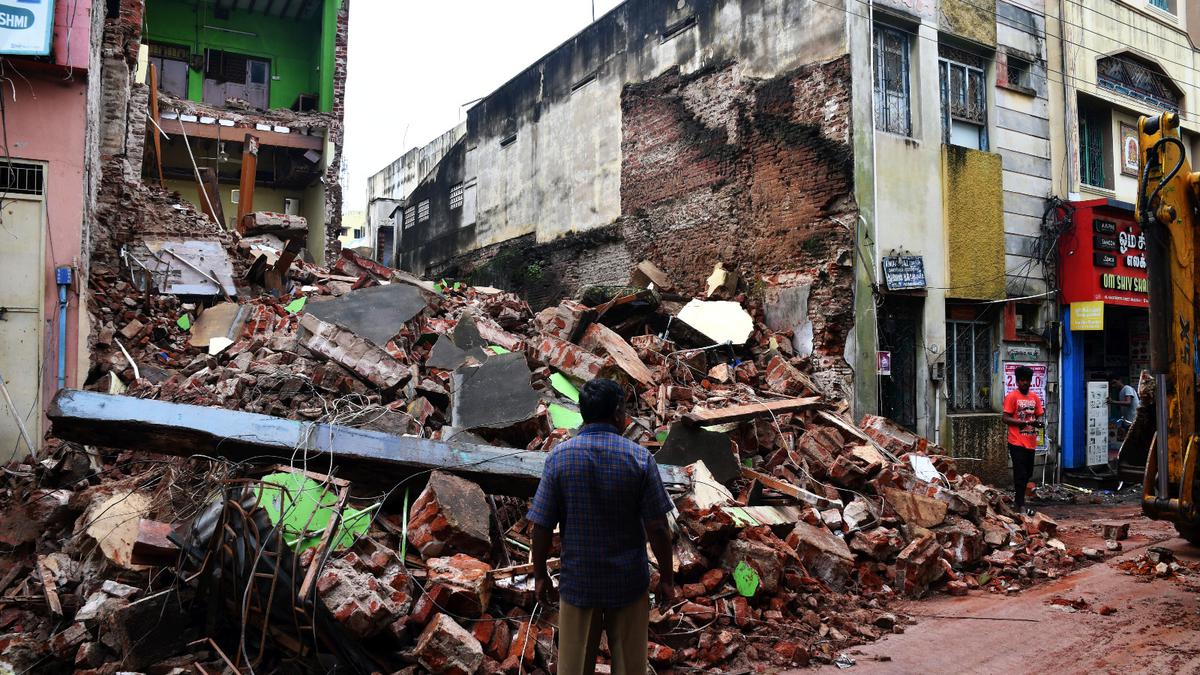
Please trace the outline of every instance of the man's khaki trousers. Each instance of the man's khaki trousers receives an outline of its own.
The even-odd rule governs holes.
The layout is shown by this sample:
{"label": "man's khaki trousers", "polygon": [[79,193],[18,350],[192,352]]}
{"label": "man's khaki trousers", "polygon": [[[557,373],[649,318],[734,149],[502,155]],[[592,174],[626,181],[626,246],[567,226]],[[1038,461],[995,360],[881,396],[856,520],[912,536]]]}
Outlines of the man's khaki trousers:
{"label": "man's khaki trousers", "polygon": [[559,632],[558,675],[592,675],[595,671],[597,655],[602,631],[606,634],[612,658],[612,675],[645,675],[648,671],[648,633],[649,597],[647,593],[642,598],[627,606],[615,609],[575,607],[560,599]]}

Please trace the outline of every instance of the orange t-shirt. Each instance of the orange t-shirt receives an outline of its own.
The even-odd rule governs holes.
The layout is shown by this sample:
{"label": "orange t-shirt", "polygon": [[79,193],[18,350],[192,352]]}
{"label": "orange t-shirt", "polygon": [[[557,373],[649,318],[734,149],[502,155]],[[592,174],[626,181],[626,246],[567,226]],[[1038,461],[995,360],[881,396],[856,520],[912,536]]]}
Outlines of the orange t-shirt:
{"label": "orange t-shirt", "polygon": [[1021,394],[1019,390],[1014,390],[1005,396],[1003,408],[1004,413],[1016,418],[1025,424],[1019,426],[1013,425],[1008,425],[1007,443],[1032,450],[1036,449],[1038,442],[1037,428],[1033,425],[1033,421],[1039,416],[1044,414],[1043,402],[1032,390],[1026,395]]}

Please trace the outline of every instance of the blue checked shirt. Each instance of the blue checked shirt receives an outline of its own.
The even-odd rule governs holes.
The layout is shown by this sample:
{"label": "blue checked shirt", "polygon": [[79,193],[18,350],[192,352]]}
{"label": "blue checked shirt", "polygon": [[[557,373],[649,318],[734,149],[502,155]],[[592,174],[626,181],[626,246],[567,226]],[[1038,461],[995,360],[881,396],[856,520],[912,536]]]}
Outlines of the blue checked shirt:
{"label": "blue checked shirt", "polygon": [[648,591],[650,577],[643,522],[668,514],[674,507],[663,486],[655,460],[648,450],[622,437],[614,427],[604,424],[588,424],[576,436],[553,449],[546,461],[542,478],[528,515],[529,521],[551,530],[560,525],[562,549],[559,589],[562,598],[571,605],[583,608],[616,608],[630,605]]}

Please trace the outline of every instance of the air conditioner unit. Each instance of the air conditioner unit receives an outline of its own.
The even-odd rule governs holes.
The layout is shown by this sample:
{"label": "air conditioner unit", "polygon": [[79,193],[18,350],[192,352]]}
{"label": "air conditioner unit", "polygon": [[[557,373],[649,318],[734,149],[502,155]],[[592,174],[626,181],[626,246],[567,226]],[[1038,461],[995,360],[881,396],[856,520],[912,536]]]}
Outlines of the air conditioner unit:
{"label": "air conditioner unit", "polygon": [[299,215],[300,205],[300,200],[292,198],[284,198],[284,213],[288,215]]}
{"label": "air conditioner unit", "polygon": [[240,203],[240,189],[233,189],[231,192],[231,203],[235,205]]}

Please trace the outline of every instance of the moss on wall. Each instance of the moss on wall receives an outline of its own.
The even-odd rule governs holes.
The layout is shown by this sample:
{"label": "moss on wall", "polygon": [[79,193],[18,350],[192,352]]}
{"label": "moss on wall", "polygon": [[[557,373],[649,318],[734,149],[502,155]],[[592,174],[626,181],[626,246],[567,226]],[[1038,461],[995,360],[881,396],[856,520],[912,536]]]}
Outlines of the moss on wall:
{"label": "moss on wall", "polygon": [[994,4],[989,7],[975,0],[941,0],[939,4],[939,26],[942,31],[985,45],[994,47],[997,41],[996,34],[996,21]]}
{"label": "moss on wall", "polygon": [[943,171],[949,288],[946,297],[964,299],[1000,299],[1005,297],[1005,256],[1002,163],[1001,155],[951,146],[943,146]]}

